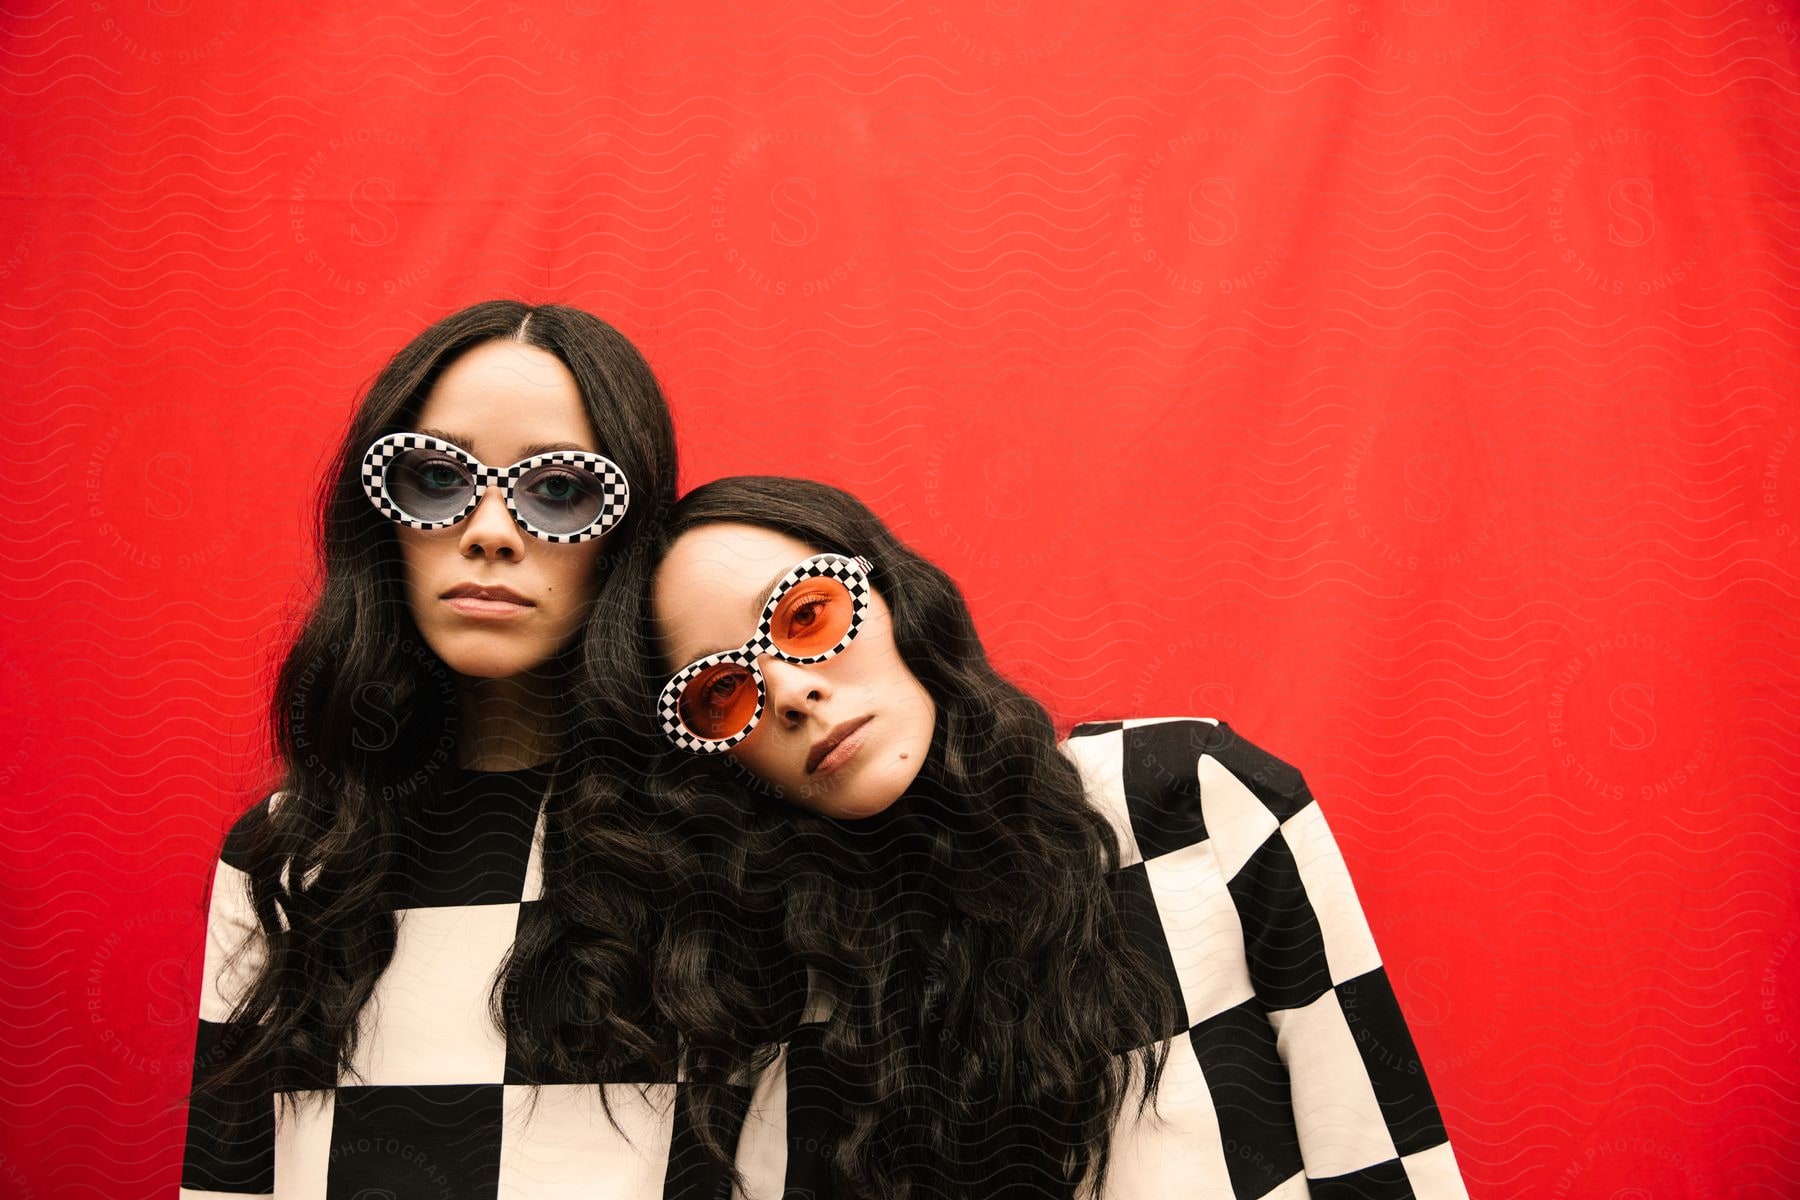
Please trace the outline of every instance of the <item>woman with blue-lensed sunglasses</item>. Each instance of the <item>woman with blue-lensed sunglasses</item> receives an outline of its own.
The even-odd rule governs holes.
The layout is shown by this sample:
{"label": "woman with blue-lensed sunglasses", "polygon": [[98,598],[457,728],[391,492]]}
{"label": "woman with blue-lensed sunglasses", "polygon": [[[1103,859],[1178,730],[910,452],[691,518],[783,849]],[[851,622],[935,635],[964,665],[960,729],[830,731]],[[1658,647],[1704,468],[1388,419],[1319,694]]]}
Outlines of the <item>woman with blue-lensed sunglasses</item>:
{"label": "woman with blue-lensed sunglasses", "polygon": [[[348,424],[318,509],[321,589],[282,666],[270,707],[279,779],[232,827],[214,871],[181,1185],[182,1196],[526,1198],[575,1195],[628,1200],[713,1194],[730,1184],[730,1166],[703,1148],[730,1133],[696,1129],[681,1095],[681,1042],[666,1010],[666,927],[683,914],[687,892],[673,868],[691,851],[640,802],[643,747],[578,704],[584,665],[637,657],[621,613],[619,558],[672,502],[677,459],[668,408],[643,355],[614,327],[578,309],[493,300],[447,316],[417,335],[381,369]],[[745,1119],[742,1104],[725,1106],[721,1130]]]}

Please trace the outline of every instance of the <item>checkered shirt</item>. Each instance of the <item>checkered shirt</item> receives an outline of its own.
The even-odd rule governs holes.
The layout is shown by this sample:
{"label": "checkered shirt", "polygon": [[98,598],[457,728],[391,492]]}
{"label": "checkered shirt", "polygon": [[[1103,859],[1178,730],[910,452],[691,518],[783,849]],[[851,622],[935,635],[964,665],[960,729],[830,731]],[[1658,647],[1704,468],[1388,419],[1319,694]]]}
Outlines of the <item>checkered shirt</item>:
{"label": "checkered shirt", "polygon": [[[391,899],[399,915],[395,953],[362,1014],[356,1064],[364,1084],[345,1074],[298,1114],[277,1113],[272,1092],[249,1128],[227,1126],[218,1103],[204,1097],[190,1105],[179,1198],[274,1196],[287,1200],[634,1200],[719,1198],[725,1179],[703,1155],[688,1123],[679,1079],[650,1082],[647,1096],[634,1080],[605,1081],[616,1130],[601,1109],[596,1082],[534,1081],[507,1047],[486,1014],[489,989],[527,908],[542,901],[541,855],[546,767],[514,772],[462,772],[444,795],[424,801]],[[248,834],[270,809],[267,799],[240,818],[227,837],[213,877],[196,1046],[196,1080],[203,1076],[224,1034],[224,1022],[263,958],[263,937],[248,900]],[[762,1173],[780,1177],[779,1162]]]}
{"label": "checkered shirt", "polygon": [[[1419,1059],[1336,844],[1300,773],[1212,719],[1152,719],[1079,725],[1062,747],[1118,835],[1122,865],[1114,880],[1133,936],[1160,966],[1179,1008],[1155,1113],[1122,1116],[1103,1200],[1337,1198],[1467,1200],[1459,1171]],[[543,1084],[537,1114],[525,1114],[530,1088],[485,1020],[485,992],[523,906],[540,898],[541,813],[522,804],[471,816],[468,828],[446,838],[435,866],[410,882],[395,959],[376,990],[371,1035],[358,1055],[370,1085],[338,1087],[321,1114],[226,1142],[203,1106],[190,1115],[182,1197],[262,1195],[357,1200],[379,1197],[717,1197],[724,1181],[703,1159],[683,1120],[679,1080],[653,1085],[649,1104],[626,1082],[608,1086],[625,1137],[607,1123],[589,1085]],[[831,1196],[828,1150],[837,1092],[820,1060],[821,1010],[817,1003],[750,1097],[736,1149],[748,1200]],[[198,1047],[202,1062],[250,966],[225,971],[225,950],[257,932],[245,898],[239,826],[227,842],[214,884]]]}
{"label": "checkered shirt", "polygon": [[1425,1074],[1335,840],[1299,771],[1255,746],[1216,719],[1163,719],[1081,724],[1063,745],[1118,834],[1122,864],[1116,878],[1134,936],[1161,968],[1180,1005],[1154,1119],[1122,1118],[1106,1200],[1180,1196],[1193,1199],[1468,1200],[1462,1179]]}

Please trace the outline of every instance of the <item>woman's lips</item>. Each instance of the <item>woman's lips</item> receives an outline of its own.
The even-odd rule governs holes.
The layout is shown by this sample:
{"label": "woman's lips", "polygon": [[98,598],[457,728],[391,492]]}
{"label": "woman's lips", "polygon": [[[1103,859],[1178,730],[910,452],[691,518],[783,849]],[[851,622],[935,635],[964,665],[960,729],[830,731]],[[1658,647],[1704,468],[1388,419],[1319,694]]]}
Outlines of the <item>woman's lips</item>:
{"label": "woman's lips", "polygon": [[512,589],[496,583],[481,584],[471,580],[455,585],[442,595],[444,602],[462,615],[480,619],[504,619],[520,616],[535,606],[530,600]]}
{"label": "woman's lips", "polygon": [[828,775],[848,762],[859,750],[867,739],[869,726],[873,720],[866,720],[840,741],[819,763],[812,773],[815,777]]}
{"label": "woman's lips", "polygon": [[528,613],[533,606],[506,600],[481,598],[470,596],[447,597],[444,602],[455,611],[466,616],[487,619],[518,617]]}

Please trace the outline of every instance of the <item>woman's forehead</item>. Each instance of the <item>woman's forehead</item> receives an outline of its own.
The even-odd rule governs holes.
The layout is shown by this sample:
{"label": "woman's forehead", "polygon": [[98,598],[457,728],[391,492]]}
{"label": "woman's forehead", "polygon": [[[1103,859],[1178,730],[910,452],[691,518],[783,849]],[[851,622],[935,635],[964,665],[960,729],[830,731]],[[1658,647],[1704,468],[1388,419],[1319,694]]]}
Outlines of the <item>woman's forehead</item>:
{"label": "woman's forehead", "polygon": [[704,579],[721,586],[745,585],[753,590],[768,582],[772,570],[791,566],[815,553],[806,543],[781,532],[747,524],[712,524],[690,530],[679,537],[665,560],[665,569],[672,568],[684,575]]}
{"label": "woman's forehead", "polygon": [[815,553],[810,546],[788,535],[752,525],[705,525],[680,536],[656,571],[654,608],[671,656],[686,660],[741,641],[754,624],[772,588],[797,563]]}
{"label": "woman's forehead", "polygon": [[500,341],[476,347],[451,364],[438,379],[415,418],[415,428],[453,442],[491,465],[506,464],[552,448],[601,452],[573,375],[556,357],[535,347]]}

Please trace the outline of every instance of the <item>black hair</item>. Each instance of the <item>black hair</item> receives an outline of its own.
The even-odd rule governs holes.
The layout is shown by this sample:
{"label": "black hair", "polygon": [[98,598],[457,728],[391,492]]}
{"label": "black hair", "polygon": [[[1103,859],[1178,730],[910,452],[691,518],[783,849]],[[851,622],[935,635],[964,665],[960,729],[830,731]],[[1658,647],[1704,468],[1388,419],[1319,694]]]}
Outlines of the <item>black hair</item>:
{"label": "black hair", "polygon": [[[756,1043],[791,1031],[806,979],[833,1003],[818,1050],[842,1109],[830,1153],[838,1188],[847,1196],[999,1195],[1006,1184],[1038,1196],[1105,1179],[1115,1121],[1136,1090],[1140,1109],[1155,1098],[1173,1018],[1173,999],[1158,969],[1130,938],[1114,874],[1120,864],[1118,837],[1061,751],[1045,706],[1001,676],[987,658],[960,590],[944,571],[905,545],[855,496],[821,483],[782,477],[730,477],[693,490],[630,553],[623,570],[640,576],[638,621],[647,658],[634,673],[615,667],[605,684],[617,720],[649,738],[650,699],[667,676],[648,599],[656,568],[677,538],[706,524],[741,523],[785,533],[817,552],[863,555],[872,562],[871,584],[890,610],[897,651],[938,707],[932,744],[915,782],[885,815],[842,822],[772,799],[717,755],[688,755],[665,746],[665,767],[646,776],[653,805],[709,848],[683,866],[705,878],[726,918],[672,923],[663,953],[667,1008],[691,1051],[688,1104],[704,1138],[721,1128],[728,1085],[769,1062]],[[771,913],[780,921],[779,948],[767,940]]]}
{"label": "black hair", "polygon": [[[250,897],[266,950],[219,1043],[197,1071],[195,1093],[214,1088],[226,1102],[257,1096],[332,1088],[353,1067],[360,1013],[394,955],[397,929],[393,906],[383,902],[398,860],[402,816],[446,782],[459,727],[451,671],[425,644],[406,601],[394,526],[369,503],[359,476],[365,450],[380,435],[408,430],[440,376],[466,352],[493,341],[513,341],[547,351],[569,369],[602,452],[620,466],[632,487],[630,509],[602,541],[597,598],[580,632],[545,668],[548,685],[572,689],[585,664],[617,656],[616,592],[636,582],[614,569],[623,547],[660,520],[675,496],[676,452],[672,422],[660,385],[641,352],[614,326],[577,308],[494,299],[447,315],[413,338],[377,373],[347,424],[316,513],[320,590],[278,672],[269,712],[279,769],[278,798],[247,813],[236,833],[249,860]],[[585,794],[587,808],[630,808],[617,756],[629,750],[584,726],[577,712],[562,736],[568,747],[560,760],[572,786],[551,800],[549,823],[555,827],[566,795]],[[594,1003],[595,987],[567,996],[533,978],[509,979],[510,961],[496,988],[572,1011]],[[560,919],[556,878],[545,872],[545,904],[530,906],[530,937],[541,940]],[[642,1035],[621,1040],[641,1047]]]}

